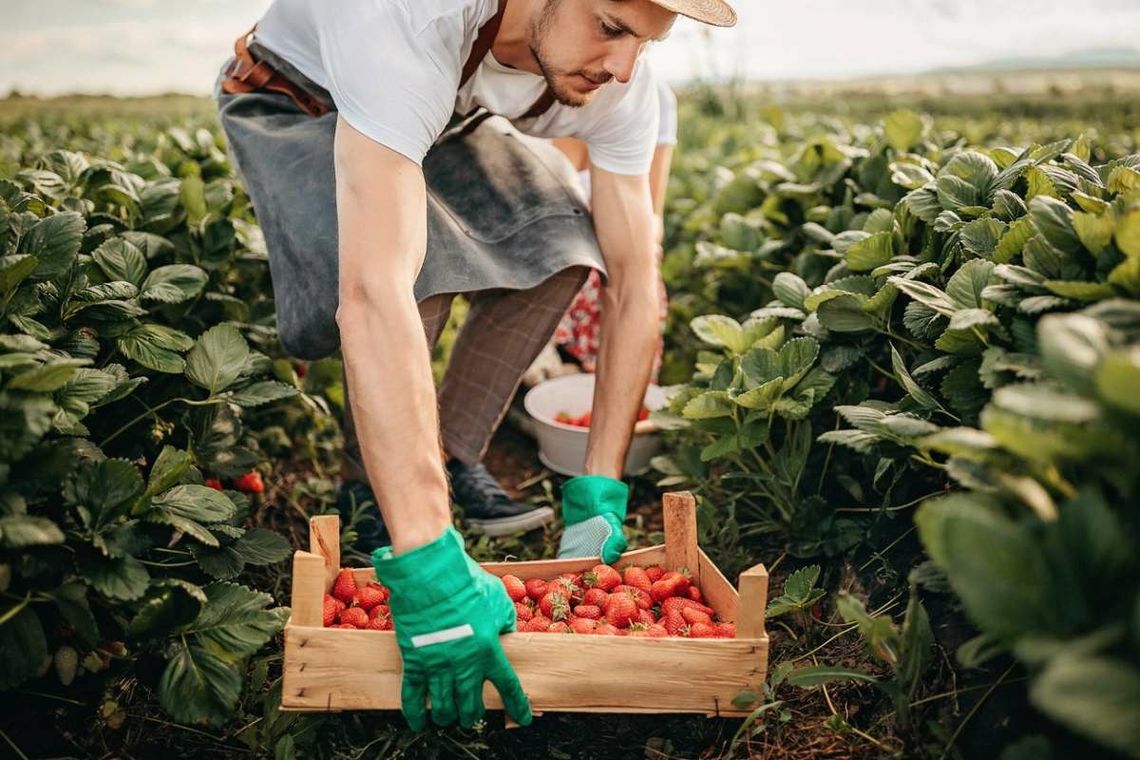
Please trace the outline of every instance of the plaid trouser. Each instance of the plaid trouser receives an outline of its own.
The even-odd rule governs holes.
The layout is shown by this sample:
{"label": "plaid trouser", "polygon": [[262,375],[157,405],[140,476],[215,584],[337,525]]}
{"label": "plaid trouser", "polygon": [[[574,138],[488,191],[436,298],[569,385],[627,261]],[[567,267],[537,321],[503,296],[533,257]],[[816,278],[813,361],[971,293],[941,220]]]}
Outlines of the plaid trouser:
{"label": "plaid trouser", "polygon": [[[497,428],[506,414],[523,375],[549,340],[563,315],[591,271],[588,267],[570,267],[559,272],[529,290],[493,289],[466,294],[470,302],[468,314],[456,338],[438,394],[441,434],[445,455],[471,465],[481,461]],[[434,346],[449,318],[454,292],[427,297],[418,304],[429,347]],[[345,406],[343,479],[368,482],[362,463],[346,381],[345,386]]]}

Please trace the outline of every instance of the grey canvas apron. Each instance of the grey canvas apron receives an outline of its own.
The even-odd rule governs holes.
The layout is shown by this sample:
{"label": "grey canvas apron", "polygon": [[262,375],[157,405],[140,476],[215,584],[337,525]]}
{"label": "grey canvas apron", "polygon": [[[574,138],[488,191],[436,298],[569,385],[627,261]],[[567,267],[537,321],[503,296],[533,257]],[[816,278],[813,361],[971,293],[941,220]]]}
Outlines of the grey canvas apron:
{"label": "grey canvas apron", "polygon": [[[455,117],[424,158],[423,167],[427,189],[427,251],[414,291],[417,302],[436,294],[471,292],[496,288],[529,289],[570,266],[588,266],[606,272],[591,218],[570,164],[551,142],[521,134],[508,120],[479,109],[473,114]],[[285,95],[264,91],[230,94],[220,90],[221,75],[214,93],[232,159],[249,195],[265,237],[275,301],[279,339],[288,354],[305,359],[324,358],[339,349],[340,335],[335,319],[339,293],[337,220],[333,150],[337,111],[312,118]],[[304,87],[331,104],[329,93],[307,80]],[[285,68],[289,64],[262,47],[256,53]]]}

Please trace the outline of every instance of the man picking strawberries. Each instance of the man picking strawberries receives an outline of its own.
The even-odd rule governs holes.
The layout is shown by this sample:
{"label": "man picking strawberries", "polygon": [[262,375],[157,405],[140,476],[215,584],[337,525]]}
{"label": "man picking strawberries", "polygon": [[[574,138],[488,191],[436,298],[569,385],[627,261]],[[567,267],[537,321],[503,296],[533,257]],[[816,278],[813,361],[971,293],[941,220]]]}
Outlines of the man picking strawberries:
{"label": "man picking strawberries", "polygon": [[[735,12],[719,0],[276,0],[224,69],[216,99],[233,156],[266,236],[281,343],[292,354],[313,359],[341,348],[361,464],[377,498],[391,543],[372,553],[378,579],[390,589],[390,606],[404,665],[402,710],[414,730],[426,725],[429,696],[433,723],[471,725],[483,716],[482,684],[490,678],[510,715],[522,725],[532,720],[527,698],[498,640],[515,626],[515,609],[502,584],[472,561],[451,521],[448,475],[477,492],[491,486],[476,468],[522,374],[548,339],[591,267],[607,275],[586,475],[566,482],[563,491],[564,534],[558,556],[598,556],[610,562],[626,547],[621,531],[629,488],[619,479],[653,360],[658,325],[657,262],[648,174],[657,134],[656,88],[637,59],[647,43],[665,37],[679,14],[722,27],[735,23]],[[550,154],[523,135],[579,137],[589,146],[593,211],[586,214]],[[432,381],[429,350],[439,336],[454,294],[467,293],[472,305],[438,395]]]}

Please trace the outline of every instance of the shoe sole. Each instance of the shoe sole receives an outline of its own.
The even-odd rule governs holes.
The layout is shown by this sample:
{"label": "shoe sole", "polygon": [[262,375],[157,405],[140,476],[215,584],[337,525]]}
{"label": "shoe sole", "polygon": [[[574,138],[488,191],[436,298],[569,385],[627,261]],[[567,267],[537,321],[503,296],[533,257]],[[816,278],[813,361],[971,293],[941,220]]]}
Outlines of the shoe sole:
{"label": "shoe sole", "polygon": [[478,519],[467,519],[466,523],[471,532],[484,534],[493,537],[500,537],[512,535],[517,532],[530,530],[544,526],[554,521],[555,517],[554,511],[548,507],[540,507],[524,514],[510,517],[484,520]]}

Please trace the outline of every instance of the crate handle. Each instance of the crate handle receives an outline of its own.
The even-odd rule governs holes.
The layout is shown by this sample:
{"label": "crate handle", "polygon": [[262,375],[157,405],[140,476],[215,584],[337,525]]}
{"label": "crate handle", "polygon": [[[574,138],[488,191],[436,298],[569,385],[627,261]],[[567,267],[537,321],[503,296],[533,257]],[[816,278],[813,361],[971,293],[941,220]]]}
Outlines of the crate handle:
{"label": "crate handle", "polygon": [[689,491],[665,493],[663,497],[663,508],[666,562],[668,571],[684,567],[690,571],[693,581],[699,584],[700,566],[697,536],[696,509],[696,500]]}
{"label": "crate handle", "polygon": [[325,576],[324,591],[330,593],[340,568],[340,518],[337,514],[312,516],[309,521],[309,534],[310,552],[324,558],[325,564]]}
{"label": "crate handle", "polygon": [[742,572],[739,578],[739,603],[737,615],[737,637],[757,639],[765,638],[765,618],[768,590],[768,572],[762,562]]}

